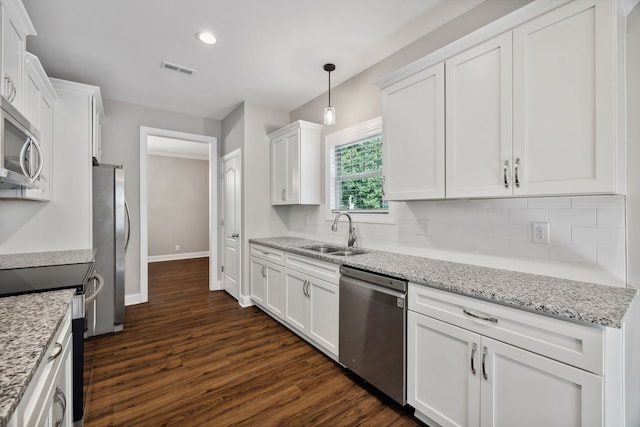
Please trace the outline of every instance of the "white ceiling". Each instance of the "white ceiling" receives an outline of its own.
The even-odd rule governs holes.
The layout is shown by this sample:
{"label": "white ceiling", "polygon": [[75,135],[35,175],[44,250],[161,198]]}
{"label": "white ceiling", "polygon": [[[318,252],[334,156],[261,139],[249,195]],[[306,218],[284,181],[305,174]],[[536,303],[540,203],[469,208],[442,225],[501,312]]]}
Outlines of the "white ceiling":
{"label": "white ceiling", "polygon": [[[145,0],[23,0],[39,35],[28,37],[28,50],[37,55],[50,76],[100,86],[105,98],[222,120],[240,102],[245,101],[290,111],[327,91],[327,73],[321,68],[325,62],[336,63],[336,71],[332,73],[332,87],[346,80],[475,6],[484,0]],[[197,70],[191,77],[159,68],[162,60]],[[195,39],[195,33],[202,30],[211,30],[219,41],[214,46],[205,45]]]}

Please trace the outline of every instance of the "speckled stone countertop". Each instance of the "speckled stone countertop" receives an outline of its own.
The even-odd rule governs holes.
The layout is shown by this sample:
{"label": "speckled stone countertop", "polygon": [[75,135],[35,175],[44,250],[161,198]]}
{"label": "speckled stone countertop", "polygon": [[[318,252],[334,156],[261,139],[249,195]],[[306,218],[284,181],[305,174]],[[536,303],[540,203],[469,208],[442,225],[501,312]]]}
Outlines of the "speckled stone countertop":
{"label": "speckled stone countertop", "polygon": [[83,250],[76,250],[56,251],[46,252],[10,254],[0,255],[0,269],[13,269],[46,266],[72,264],[88,263],[93,261],[96,253],[96,249],[87,249]]}
{"label": "speckled stone countertop", "polygon": [[382,251],[366,249],[369,253],[347,257],[341,257],[324,254],[305,249],[305,247],[327,243],[293,237],[251,238],[250,242],[304,255],[333,263],[367,270],[407,280],[411,282],[559,318],[591,324],[620,328],[624,317],[637,291],[635,290],[512,271],[452,262]]}
{"label": "speckled stone countertop", "polygon": [[73,289],[62,290],[0,298],[0,359],[0,427],[4,427],[8,423],[31,380],[42,358],[63,318],[66,313],[75,292]]}

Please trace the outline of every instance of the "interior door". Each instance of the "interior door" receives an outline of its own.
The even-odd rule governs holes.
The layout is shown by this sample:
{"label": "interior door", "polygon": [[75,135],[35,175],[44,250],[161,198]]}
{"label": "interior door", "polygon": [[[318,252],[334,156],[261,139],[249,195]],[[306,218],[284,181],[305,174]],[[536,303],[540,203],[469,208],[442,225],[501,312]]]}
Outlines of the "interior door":
{"label": "interior door", "polygon": [[241,224],[240,220],[241,206],[241,163],[240,152],[238,151],[223,158],[223,211],[222,228],[223,242],[222,281],[223,289],[236,299],[239,299],[240,291],[241,249]]}

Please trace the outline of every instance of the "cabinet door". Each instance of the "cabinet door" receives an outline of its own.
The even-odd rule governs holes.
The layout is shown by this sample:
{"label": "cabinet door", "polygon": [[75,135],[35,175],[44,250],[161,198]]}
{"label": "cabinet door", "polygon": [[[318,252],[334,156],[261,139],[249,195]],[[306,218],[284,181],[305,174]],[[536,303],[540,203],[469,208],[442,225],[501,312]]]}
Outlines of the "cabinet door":
{"label": "cabinet door", "polygon": [[441,63],[384,89],[382,94],[383,112],[383,149],[384,197],[388,200],[406,200],[444,198],[445,193],[444,174],[444,64]]}
{"label": "cabinet door", "polygon": [[271,201],[272,205],[286,204],[286,145],[284,135],[271,140]]}
{"label": "cabinet door", "polygon": [[307,312],[308,302],[306,293],[307,281],[307,276],[293,270],[285,269],[285,321],[295,328],[307,334]]}
{"label": "cabinet door", "polygon": [[324,347],[336,356],[338,355],[339,339],[339,288],[338,286],[319,279],[311,278],[309,280],[309,329],[308,333],[312,339]]}
{"label": "cabinet door", "polygon": [[480,390],[479,380],[481,373],[479,361],[480,336],[458,327],[409,311],[408,316],[407,361],[407,391],[408,403],[414,407],[419,418],[423,415],[443,426],[479,426]]}
{"label": "cabinet door", "polygon": [[512,143],[512,54],[511,31],[455,56],[446,62],[446,197],[477,197],[506,196],[512,194],[511,171]]}
{"label": "cabinet door", "polygon": [[603,382],[601,377],[489,338],[482,337],[482,350],[486,352],[485,360],[481,363],[481,368],[487,375],[487,379],[482,379],[482,397],[481,418],[483,427],[498,426],[510,426],[531,427],[547,426],[586,427],[603,426]]}
{"label": "cabinet door", "polygon": [[266,274],[265,270],[266,268],[263,262],[251,256],[250,261],[250,270],[251,292],[251,299],[256,303],[260,305],[264,305],[265,293]]}
{"label": "cabinet door", "polygon": [[2,95],[9,100],[18,110],[22,110],[22,93],[23,59],[23,55],[25,48],[25,40],[14,24],[13,17],[9,15],[9,10],[6,6],[2,8],[2,63],[4,75],[2,77]]}
{"label": "cabinet door", "polygon": [[285,296],[284,287],[284,268],[281,266],[266,262],[265,264],[266,282],[266,306],[275,316],[282,318],[284,315],[284,294]]}
{"label": "cabinet door", "polygon": [[300,199],[300,146],[299,141],[300,135],[299,130],[295,130],[285,135],[286,165],[286,180],[285,199],[287,204],[291,204],[298,203]]}
{"label": "cabinet door", "polygon": [[513,192],[518,195],[541,194],[565,194],[615,191],[616,134],[615,129],[615,64],[613,2],[598,2],[594,0],[583,0],[570,3],[516,28],[513,35],[514,85],[514,159],[518,182]]}

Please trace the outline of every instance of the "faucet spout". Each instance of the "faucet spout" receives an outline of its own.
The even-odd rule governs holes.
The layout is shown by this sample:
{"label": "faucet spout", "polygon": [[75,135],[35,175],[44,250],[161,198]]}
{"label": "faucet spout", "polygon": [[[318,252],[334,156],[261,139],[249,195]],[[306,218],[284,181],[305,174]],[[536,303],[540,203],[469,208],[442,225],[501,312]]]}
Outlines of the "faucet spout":
{"label": "faucet spout", "polygon": [[343,215],[347,217],[349,223],[348,226],[349,227],[348,234],[348,247],[353,247],[357,239],[353,225],[351,216],[345,212],[341,212],[337,214],[331,227],[332,232],[337,232],[337,226],[339,218]]}

